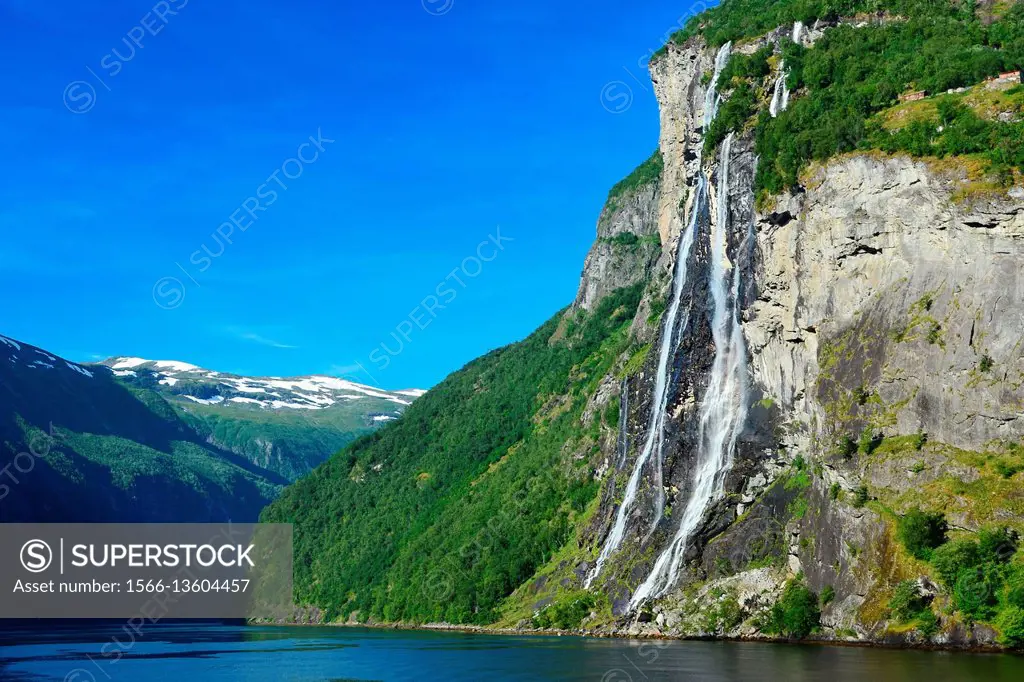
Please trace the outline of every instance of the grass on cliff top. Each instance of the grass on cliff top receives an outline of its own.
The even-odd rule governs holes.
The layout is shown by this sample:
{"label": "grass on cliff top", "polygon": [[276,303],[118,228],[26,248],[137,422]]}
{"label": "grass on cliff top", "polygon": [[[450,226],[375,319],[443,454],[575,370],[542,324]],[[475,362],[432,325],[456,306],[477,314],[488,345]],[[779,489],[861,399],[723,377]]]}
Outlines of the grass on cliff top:
{"label": "grass on cliff top", "polygon": [[[728,42],[760,36],[779,27],[790,28],[795,21],[801,21],[808,27],[818,20],[835,20],[841,18],[854,18],[867,19],[882,11],[891,17],[942,16],[976,16],[975,3],[962,3],[949,0],[723,0],[720,4],[692,17],[683,28],[670,37],[670,43],[682,44],[698,34],[703,36],[708,45],[716,47]],[[1013,10],[1012,3],[1004,2],[1002,7],[979,18],[1001,18]],[[661,47],[651,59],[660,57],[667,48]]]}
{"label": "grass on cliff top", "polygon": [[882,111],[875,116],[884,130],[893,131],[901,129],[912,123],[922,121],[933,121],[940,118],[939,102],[953,102],[968,107],[984,120],[992,120],[997,118],[999,114],[1008,113],[1014,116],[1024,116],[1024,85],[1005,89],[991,89],[980,84],[963,93],[942,94],[915,101],[902,103]]}
{"label": "grass on cliff top", "polygon": [[1001,21],[986,27],[970,13],[908,14],[906,21],[857,28],[845,25],[828,30],[811,49],[784,42],[783,50],[793,96],[790,107],[774,119],[762,110],[758,124],[757,150],[763,162],[758,165],[757,186],[773,194],[798,184],[799,173],[810,161],[822,161],[840,153],[877,148],[890,152],[903,151],[919,156],[938,156],[983,153],[1004,169],[1024,167],[1024,140],[1018,124],[987,121],[968,107],[949,107],[946,131],[938,135],[932,121],[912,123],[893,133],[872,116],[897,104],[898,95],[914,88],[935,92],[976,84],[988,77],[1024,64],[1024,4],[1019,4]]}
{"label": "grass on cliff top", "polygon": [[638,166],[628,175],[613,186],[609,192],[607,202],[614,211],[615,200],[628,193],[650,184],[657,183],[660,179],[664,164],[660,150],[656,150],[651,156]]}

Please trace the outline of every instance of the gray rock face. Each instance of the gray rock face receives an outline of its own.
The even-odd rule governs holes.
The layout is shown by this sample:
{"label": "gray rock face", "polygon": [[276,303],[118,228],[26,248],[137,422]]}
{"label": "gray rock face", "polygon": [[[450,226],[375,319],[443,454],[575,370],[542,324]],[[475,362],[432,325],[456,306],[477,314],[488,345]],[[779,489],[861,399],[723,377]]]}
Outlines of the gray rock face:
{"label": "gray rock face", "polygon": [[[997,438],[1019,438],[1024,432],[1024,343],[1024,290],[1019,267],[1024,263],[1024,204],[1008,197],[962,206],[952,201],[959,180],[934,173],[923,163],[904,158],[857,156],[832,162],[817,173],[804,194],[780,201],[772,216],[761,216],[758,225],[758,299],[749,310],[744,329],[751,346],[754,376],[797,422],[809,428],[815,420],[825,428],[870,422],[895,434],[924,432],[934,439],[974,451]],[[877,394],[884,409],[844,408],[844,396],[858,389]]]}
{"label": "gray rock face", "polygon": [[[601,298],[612,291],[646,280],[660,252],[657,242],[653,238],[657,233],[657,220],[660,195],[658,183],[652,183],[627,192],[609,201],[604,208],[598,221],[598,237],[586,259],[574,307],[589,310]],[[633,235],[641,239],[634,243],[618,243],[612,240],[622,234]]]}
{"label": "gray rock face", "polygon": [[[926,580],[901,566],[891,520],[853,500],[861,486],[896,501],[950,476],[966,484],[979,480],[979,470],[952,451],[982,451],[996,441],[1024,438],[1024,189],[971,194],[966,173],[947,163],[941,169],[906,157],[863,154],[837,158],[810,173],[802,190],[754,207],[753,178],[757,163],[751,131],[736,136],[731,145],[727,225],[713,215],[705,218],[688,257],[687,321],[671,331],[650,321],[651,297],[669,290],[699,173],[708,174],[714,203],[720,159],[702,159],[705,89],[701,77],[714,68],[715,53],[697,40],[670,46],[650,67],[660,107],[663,170],[658,190],[633,197],[605,222],[608,230],[657,230],[663,245],[660,254],[644,254],[638,275],[656,277],[632,327],[637,340],[653,345],[643,369],[628,382],[628,456],[618,456],[614,437],[602,444],[601,474],[612,471],[588,534],[597,548],[609,531],[625,482],[649,428],[658,343],[666,332],[675,336],[661,478],[648,465],[620,550],[598,582],[623,620],[611,631],[649,633],[652,612],[659,631],[682,635],[759,636],[753,626],[788,579],[802,571],[811,589],[836,591],[821,615],[826,638],[896,641],[885,620],[887,594],[903,579]],[[727,229],[726,259],[742,276],[736,302],[747,352],[750,406],[734,457],[688,546],[675,589],[636,612],[628,600],[671,538],[693,487],[701,406],[715,353],[709,295],[710,237],[716,229]],[[630,266],[599,241],[589,256],[577,304],[588,308],[605,292],[635,280],[621,270]],[[903,436],[942,445],[911,457],[865,457],[837,454],[837,442],[866,433],[880,438]],[[952,623],[937,641],[968,645],[993,641],[988,631]],[[661,481],[669,508],[664,518],[652,526],[656,481]],[[953,527],[975,531],[984,520],[965,513],[948,517]],[[792,485],[798,455],[804,482]],[[708,594],[729,606],[709,606]],[[1003,508],[998,519],[1004,521],[1014,514]]]}

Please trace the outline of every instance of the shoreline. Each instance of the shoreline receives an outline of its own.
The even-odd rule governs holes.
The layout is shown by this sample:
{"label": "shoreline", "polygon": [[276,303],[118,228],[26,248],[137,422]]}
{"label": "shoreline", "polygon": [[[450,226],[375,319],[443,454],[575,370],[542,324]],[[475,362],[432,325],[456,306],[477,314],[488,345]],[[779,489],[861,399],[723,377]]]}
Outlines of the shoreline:
{"label": "shoreline", "polygon": [[[334,627],[341,628],[408,631],[449,632],[468,634],[516,636],[569,637],[631,641],[645,640],[662,641],[699,642],[754,643],[780,645],[798,645],[831,646],[851,648],[868,648],[890,650],[976,654],[982,655],[1003,654],[1020,657],[1023,652],[992,645],[980,645],[974,646],[930,643],[926,644],[887,642],[864,640],[840,640],[817,638],[796,640],[783,638],[755,637],[676,636],[661,634],[625,634],[551,629],[540,630],[440,623],[415,624],[399,623],[346,623],[274,623],[273,625],[288,627]],[[267,623],[253,623],[253,625],[272,625]]]}

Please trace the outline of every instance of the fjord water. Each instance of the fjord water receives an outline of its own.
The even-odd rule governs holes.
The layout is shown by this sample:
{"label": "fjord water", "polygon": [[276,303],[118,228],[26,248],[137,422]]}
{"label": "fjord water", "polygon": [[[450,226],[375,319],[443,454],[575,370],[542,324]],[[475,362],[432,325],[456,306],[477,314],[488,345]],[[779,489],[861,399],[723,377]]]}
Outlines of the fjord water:
{"label": "fjord water", "polygon": [[[1005,655],[956,654],[858,648],[750,643],[616,640],[561,637],[485,635],[447,632],[403,631],[321,627],[296,628],[225,626],[157,625],[148,627],[132,646],[119,626],[0,632],[0,679],[5,681],[129,682],[157,680],[268,682],[471,680],[519,681],[534,680],[625,682],[685,680],[714,681],[778,680],[844,682],[858,680],[885,682],[925,679],[930,682],[1024,680],[1024,658]],[[100,652],[118,650],[111,642],[117,636],[125,649],[119,660]]]}

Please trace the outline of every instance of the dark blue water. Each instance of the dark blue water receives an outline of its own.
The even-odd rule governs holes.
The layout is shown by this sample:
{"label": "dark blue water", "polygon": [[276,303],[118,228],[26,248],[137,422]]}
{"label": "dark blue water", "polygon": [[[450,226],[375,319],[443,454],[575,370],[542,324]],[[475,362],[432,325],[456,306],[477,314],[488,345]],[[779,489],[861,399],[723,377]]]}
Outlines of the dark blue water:
{"label": "dark blue water", "polygon": [[563,637],[492,636],[455,633],[392,631],[340,628],[296,628],[163,625],[148,627],[133,641],[120,627],[37,630],[8,630],[0,632],[0,677],[3,681],[56,680],[87,682],[170,680],[185,682],[233,680],[261,682],[453,680],[588,680],[608,682],[766,680],[835,682],[917,680],[932,682],[976,680],[1024,680],[1024,658],[1007,655],[975,655],[854,648],[735,643],[627,641]]}

